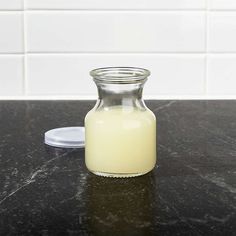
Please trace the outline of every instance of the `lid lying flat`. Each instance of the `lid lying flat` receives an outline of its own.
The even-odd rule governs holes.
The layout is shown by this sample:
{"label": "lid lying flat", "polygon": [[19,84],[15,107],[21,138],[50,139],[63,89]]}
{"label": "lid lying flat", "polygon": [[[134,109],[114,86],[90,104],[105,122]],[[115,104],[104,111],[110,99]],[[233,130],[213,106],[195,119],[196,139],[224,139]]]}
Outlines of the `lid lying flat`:
{"label": "lid lying flat", "polygon": [[50,130],[46,132],[45,133],[45,138],[44,140],[45,144],[56,147],[67,148],[81,148],[85,146],[85,128],[83,127],[65,127],[61,128],[58,128]]}

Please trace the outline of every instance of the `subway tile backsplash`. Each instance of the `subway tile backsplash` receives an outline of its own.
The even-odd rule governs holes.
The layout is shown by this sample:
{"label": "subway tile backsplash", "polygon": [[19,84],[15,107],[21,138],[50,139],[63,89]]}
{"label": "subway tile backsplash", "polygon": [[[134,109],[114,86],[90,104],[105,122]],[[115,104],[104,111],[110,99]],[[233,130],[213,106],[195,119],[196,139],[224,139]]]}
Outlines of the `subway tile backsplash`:
{"label": "subway tile backsplash", "polygon": [[236,92],[236,55],[211,55],[210,57],[209,55],[208,72],[208,82],[209,86],[208,93],[211,95],[220,96],[227,95],[231,96],[235,96]]}
{"label": "subway tile backsplash", "polygon": [[82,95],[90,95],[96,93],[96,89],[93,80],[88,76],[88,72],[94,68],[106,66],[133,66],[144,67],[150,69],[152,73],[145,87],[145,93],[152,96],[159,95],[182,95],[204,95],[205,63],[205,56],[201,55],[173,55],[139,54],[82,54],[78,55],[31,55],[27,57],[28,68],[27,73],[30,79],[28,84],[27,95],[77,95],[78,93]]}
{"label": "subway tile backsplash", "polygon": [[0,95],[3,96],[14,96],[23,95],[24,80],[23,79],[23,56],[21,55],[0,55]]}
{"label": "subway tile backsplash", "polygon": [[96,88],[89,75],[89,71],[95,67],[114,66],[136,66],[145,67],[151,70],[152,74],[145,88],[145,95],[150,98],[229,98],[236,98],[236,0],[230,0],[107,0],[0,0],[0,99],[15,98],[64,98],[68,97],[83,98],[96,97]]}
{"label": "subway tile backsplash", "polygon": [[28,52],[146,52],[150,53],[157,52],[204,52],[205,48],[205,15],[201,12],[197,12],[191,13],[187,12],[181,13],[177,12],[173,13],[151,12],[73,12],[69,11],[62,14],[61,12],[49,12],[37,13],[33,12],[27,13],[27,49]]}
{"label": "subway tile backsplash", "polygon": [[115,9],[113,10],[120,9],[150,9],[148,10],[163,9],[204,9],[206,5],[206,0],[98,0],[41,0],[26,0],[26,7],[29,9],[80,9]]}
{"label": "subway tile backsplash", "polygon": [[23,53],[23,14],[20,12],[8,12],[0,11],[0,53]]}
{"label": "subway tile backsplash", "polygon": [[236,1],[234,0],[208,0],[208,6],[210,9],[221,10],[230,10],[235,9],[236,11]]}
{"label": "subway tile backsplash", "polygon": [[25,0],[0,0],[0,10],[23,10],[23,1]]}
{"label": "subway tile backsplash", "polygon": [[211,12],[209,15],[209,50],[212,52],[236,52],[236,11],[230,12],[221,11],[217,12]]}

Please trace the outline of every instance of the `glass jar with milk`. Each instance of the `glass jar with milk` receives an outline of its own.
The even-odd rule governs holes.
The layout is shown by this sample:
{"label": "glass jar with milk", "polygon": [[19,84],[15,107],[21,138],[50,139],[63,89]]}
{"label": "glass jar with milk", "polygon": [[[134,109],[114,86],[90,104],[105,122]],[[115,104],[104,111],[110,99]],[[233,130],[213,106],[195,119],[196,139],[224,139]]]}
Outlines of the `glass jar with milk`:
{"label": "glass jar with milk", "polygon": [[142,98],[143,87],[150,73],[147,69],[128,67],[109,67],[96,69],[90,72],[91,75],[98,88],[98,99],[95,107],[85,116],[85,160],[87,168],[94,174],[107,177],[131,177],[143,175],[149,172],[154,168],[156,161],[156,120],[155,116],[146,106]]}

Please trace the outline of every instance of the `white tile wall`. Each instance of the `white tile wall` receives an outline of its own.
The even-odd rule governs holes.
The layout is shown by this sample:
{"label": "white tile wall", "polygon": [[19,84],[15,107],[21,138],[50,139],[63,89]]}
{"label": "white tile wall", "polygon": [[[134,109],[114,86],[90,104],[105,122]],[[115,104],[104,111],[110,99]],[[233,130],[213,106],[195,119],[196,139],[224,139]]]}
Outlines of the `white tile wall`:
{"label": "white tile wall", "polygon": [[29,95],[75,95],[79,94],[84,95],[90,95],[97,91],[96,90],[94,83],[87,73],[94,68],[105,66],[132,66],[145,67],[150,69],[152,74],[145,86],[145,94],[154,95],[204,95],[205,67],[205,56],[199,55],[164,55],[142,54],[107,54],[81,54],[79,55],[34,55],[28,56],[28,69],[27,73],[30,78],[27,91]]}
{"label": "white tile wall", "polygon": [[236,1],[234,0],[208,0],[208,5],[210,9],[221,10],[229,10],[236,9]]}
{"label": "white tile wall", "polygon": [[12,12],[0,12],[0,53],[18,53],[23,52],[23,17],[22,13],[16,12],[18,13]]}
{"label": "white tile wall", "polygon": [[23,0],[0,0],[0,10],[19,10],[23,9]]}
{"label": "white tile wall", "polygon": [[210,56],[209,57],[209,65],[208,74],[209,82],[208,80],[209,86],[209,94],[218,96],[227,95],[235,96],[236,92],[236,55],[212,55]]}
{"label": "white tile wall", "polygon": [[118,0],[79,0],[26,0],[26,5],[28,9],[152,9],[150,10],[157,9],[204,9],[206,2],[205,0]]}
{"label": "white tile wall", "polygon": [[95,96],[97,92],[94,84],[88,74],[92,68],[103,66],[139,66],[148,68],[152,71],[152,75],[145,87],[145,95],[152,98],[236,98],[236,0],[109,0],[0,0],[0,99],[15,98],[58,98]]}
{"label": "white tile wall", "polygon": [[0,55],[0,95],[3,96],[8,96],[13,95],[11,96],[23,95],[23,56],[21,55]]}
{"label": "white tile wall", "polygon": [[211,12],[209,15],[209,50],[212,52],[236,52],[236,11],[234,12]]}
{"label": "white tile wall", "polygon": [[28,22],[27,27],[28,52],[175,52],[198,51],[203,52],[205,49],[205,18],[204,13],[200,12],[188,13],[190,12],[179,13],[141,12],[103,12],[64,12],[66,13],[56,12],[51,13],[46,12],[40,13],[31,12],[27,14],[27,18]]}

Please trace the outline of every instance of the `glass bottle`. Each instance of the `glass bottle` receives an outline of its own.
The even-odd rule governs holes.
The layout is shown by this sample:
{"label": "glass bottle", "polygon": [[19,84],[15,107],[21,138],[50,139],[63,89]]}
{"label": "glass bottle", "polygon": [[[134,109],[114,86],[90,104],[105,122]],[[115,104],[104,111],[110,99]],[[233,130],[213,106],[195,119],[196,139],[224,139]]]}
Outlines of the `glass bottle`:
{"label": "glass bottle", "polygon": [[85,117],[85,162],[88,169],[94,174],[107,177],[131,177],[143,175],[149,172],[154,168],[156,161],[156,120],[155,116],[146,106],[142,98],[143,87],[150,73],[147,69],[128,67],[109,67],[107,68],[101,68],[93,70],[90,73],[98,89],[98,99],[95,106]]}

